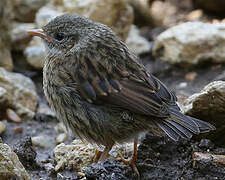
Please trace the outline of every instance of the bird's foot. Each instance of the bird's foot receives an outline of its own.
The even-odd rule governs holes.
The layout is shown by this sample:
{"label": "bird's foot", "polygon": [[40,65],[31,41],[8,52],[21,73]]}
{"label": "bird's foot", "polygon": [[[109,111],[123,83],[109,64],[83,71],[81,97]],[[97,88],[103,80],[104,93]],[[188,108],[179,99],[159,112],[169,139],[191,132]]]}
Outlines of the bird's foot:
{"label": "bird's foot", "polygon": [[117,153],[117,157],[121,159],[120,160],[126,165],[129,165],[132,169],[135,174],[135,177],[136,175],[137,179],[140,179],[140,175],[135,163],[136,163],[136,156],[134,153],[131,159],[129,160],[125,159],[122,155],[121,153]]}

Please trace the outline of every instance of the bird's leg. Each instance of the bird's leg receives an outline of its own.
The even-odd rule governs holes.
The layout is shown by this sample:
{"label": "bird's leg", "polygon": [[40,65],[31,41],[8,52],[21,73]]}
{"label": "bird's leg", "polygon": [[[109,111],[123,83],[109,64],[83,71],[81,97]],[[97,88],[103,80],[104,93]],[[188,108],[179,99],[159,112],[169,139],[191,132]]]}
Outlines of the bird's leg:
{"label": "bird's leg", "polygon": [[98,160],[97,161],[97,162],[101,162],[105,160],[108,156],[108,154],[111,149],[113,145],[114,144],[107,146],[106,146],[103,152],[97,150],[98,152],[99,154],[100,152]]}
{"label": "bird's leg", "polygon": [[129,165],[130,165],[136,175],[139,177],[139,173],[137,168],[135,164],[136,163],[137,155],[137,149],[138,139],[136,136],[134,139],[133,154],[130,160],[126,160],[122,155],[121,153],[118,153],[117,157],[119,157],[124,164]]}
{"label": "bird's leg", "polygon": [[103,152],[101,149],[96,149],[94,159],[93,157],[93,162],[96,163],[97,163],[99,159]]}

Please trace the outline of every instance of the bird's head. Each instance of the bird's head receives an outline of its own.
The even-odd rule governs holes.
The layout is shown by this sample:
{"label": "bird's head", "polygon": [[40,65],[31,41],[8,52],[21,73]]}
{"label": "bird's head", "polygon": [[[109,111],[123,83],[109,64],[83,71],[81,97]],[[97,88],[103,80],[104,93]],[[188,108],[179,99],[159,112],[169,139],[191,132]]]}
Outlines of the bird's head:
{"label": "bird's head", "polygon": [[66,55],[70,53],[74,53],[74,51],[77,51],[82,48],[88,48],[95,44],[103,39],[107,40],[107,37],[111,37],[115,35],[107,26],[97,22],[93,21],[81,16],[73,14],[65,14],[55,18],[46,25],[41,29],[28,30],[28,33],[34,36],[38,36],[42,38],[47,48],[48,53],[53,54],[62,55]]}

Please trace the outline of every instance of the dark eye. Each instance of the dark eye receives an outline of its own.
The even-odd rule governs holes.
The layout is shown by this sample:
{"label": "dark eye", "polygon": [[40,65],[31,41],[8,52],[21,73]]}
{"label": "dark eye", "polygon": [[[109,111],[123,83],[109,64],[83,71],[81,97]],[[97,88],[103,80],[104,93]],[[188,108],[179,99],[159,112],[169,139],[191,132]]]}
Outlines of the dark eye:
{"label": "dark eye", "polygon": [[63,33],[56,33],[54,36],[55,39],[59,41],[61,41],[65,38],[65,34]]}

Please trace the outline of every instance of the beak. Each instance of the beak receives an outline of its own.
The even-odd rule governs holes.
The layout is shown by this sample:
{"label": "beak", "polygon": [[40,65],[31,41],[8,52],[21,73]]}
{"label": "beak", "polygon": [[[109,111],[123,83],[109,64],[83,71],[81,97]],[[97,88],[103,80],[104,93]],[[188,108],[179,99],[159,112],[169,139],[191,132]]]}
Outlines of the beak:
{"label": "beak", "polygon": [[51,42],[53,42],[53,40],[49,35],[45,34],[43,30],[41,29],[34,29],[26,31],[31,35],[33,36],[37,36],[47,40]]}

